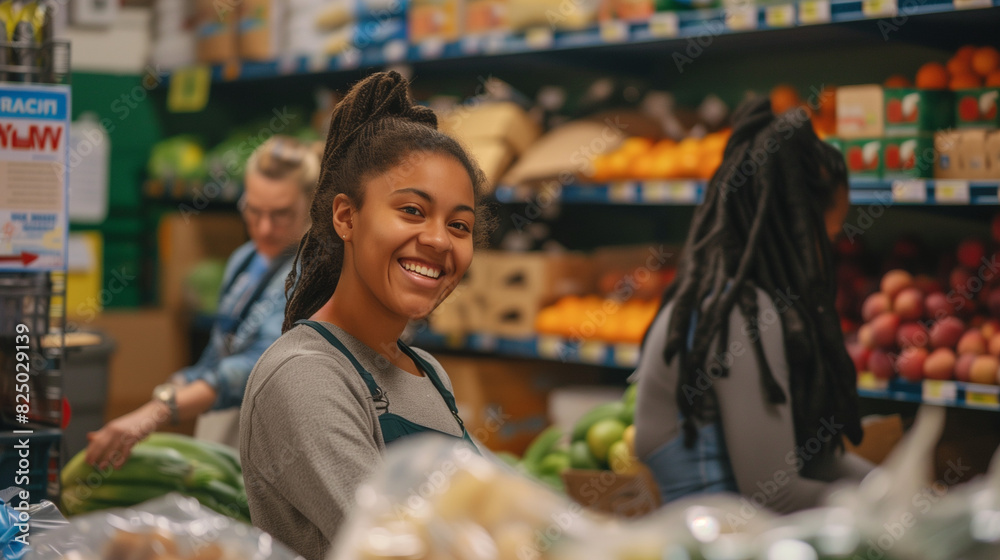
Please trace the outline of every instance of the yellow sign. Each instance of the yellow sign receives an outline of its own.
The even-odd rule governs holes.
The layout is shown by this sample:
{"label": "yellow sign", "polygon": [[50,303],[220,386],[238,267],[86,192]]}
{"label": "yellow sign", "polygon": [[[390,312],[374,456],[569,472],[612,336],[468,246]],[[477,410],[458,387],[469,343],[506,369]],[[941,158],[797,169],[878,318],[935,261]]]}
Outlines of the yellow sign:
{"label": "yellow sign", "polygon": [[207,66],[196,66],[175,71],[171,77],[168,93],[167,106],[169,111],[177,113],[190,112],[197,112],[203,110],[207,104],[209,96],[211,83],[211,72]]}

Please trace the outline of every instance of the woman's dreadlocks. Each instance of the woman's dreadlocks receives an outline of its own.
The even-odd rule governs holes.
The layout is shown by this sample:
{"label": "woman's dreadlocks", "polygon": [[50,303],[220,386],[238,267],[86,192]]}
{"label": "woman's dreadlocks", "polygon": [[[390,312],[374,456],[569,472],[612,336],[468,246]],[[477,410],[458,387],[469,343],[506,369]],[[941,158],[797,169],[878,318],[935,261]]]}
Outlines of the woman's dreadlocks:
{"label": "woman's dreadlocks", "polygon": [[431,109],[413,104],[408,94],[408,83],[399,73],[392,71],[373,74],[355,85],[334,109],[323,156],[318,186],[310,210],[312,225],[299,244],[292,269],[287,278],[285,287],[287,302],[282,331],[288,331],[297,320],[307,318],[325,304],[333,294],[339,280],[343,264],[344,244],[333,228],[332,211],[334,197],[342,193],[347,195],[357,209],[364,203],[364,185],[370,179],[397,167],[416,165],[419,154],[434,153],[451,156],[465,168],[473,185],[477,208],[474,235],[480,244],[487,236],[490,223],[481,210],[480,199],[487,181],[480,168],[456,141],[437,130],[437,118]]}
{"label": "woman's dreadlocks", "polygon": [[[714,393],[683,390],[695,386],[697,373],[708,365],[713,339],[722,353],[728,348],[729,316],[736,305],[746,320],[758,318],[757,288],[774,297],[777,292],[792,294],[790,306],[781,316],[797,444],[802,446],[817,434],[827,419],[845,426],[844,432],[852,442],[859,443],[862,433],[858,416],[855,368],[846,351],[834,305],[835,279],[831,244],[825,231],[824,212],[833,205],[837,189],[846,188],[847,176],[842,154],[816,136],[806,115],[794,110],[775,117],[767,99],[749,101],[734,111],[734,129],[723,154],[725,158],[708,185],[705,202],[695,212],[676,279],[666,291],[662,302],[674,304],[663,356],[668,364],[677,356],[680,360],[677,401],[684,420],[685,445],[692,446],[697,436],[694,419],[704,419],[714,400]],[[764,354],[759,334],[751,337],[763,387],[770,403],[785,403],[788,398],[774,378]],[[827,454],[843,444],[837,433],[820,453]],[[689,332],[697,310],[692,346],[688,348]],[[729,374],[724,360],[717,360],[721,376]]]}

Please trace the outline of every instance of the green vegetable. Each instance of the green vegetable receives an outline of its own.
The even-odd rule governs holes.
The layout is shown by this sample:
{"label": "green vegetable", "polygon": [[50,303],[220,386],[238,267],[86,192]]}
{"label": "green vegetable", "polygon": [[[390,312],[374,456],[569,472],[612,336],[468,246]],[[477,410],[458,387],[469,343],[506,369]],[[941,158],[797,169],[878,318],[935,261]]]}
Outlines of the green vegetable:
{"label": "green vegetable", "polygon": [[564,451],[555,451],[545,456],[539,464],[538,468],[540,475],[552,474],[557,475],[570,468],[571,463],[569,454]]}
{"label": "green vegetable", "polygon": [[627,426],[634,424],[635,404],[633,403],[626,403],[623,408],[621,413],[618,417],[619,420]]}
{"label": "green vegetable", "polygon": [[539,434],[536,438],[527,448],[523,457],[522,462],[529,471],[536,472],[542,459],[552,451],[564,434],[561,429],[556,426],[551,426]]}
{"label": "green vegetable", "polygon": [[66,487],[78,484],[94,486],[112,481],[120,483],[155,484],[182,490],[186,488],[203,488],[212,480],[218,480],[224,476],[220,470],[209,465],[193,462],[174,449],[149,446],[141,442],[134,447],[128,460],[121,468],[114,470],[108,468],[101,472],[84,462],[85,450],[74,456],[64,468],[61,474],[62,485]]}
{"label": "green vegetable", "polygon": [[572,441],[579,441],[585,439],[590,427],[601,420],[612,418],[618,419],[624,411],[625,403],[620,401],[614,401],[600,405],[583,415],[574,427],[572,435]]}
{"label": "green vegetable", "polygon": [[633,383],[627,388],[625,392],[622,400],[626,405],[630,404],[634,405],[636,401],[638,385],[637,383]]}
{"label": "green vegetable", "polygon": [[197,440],[187,436],[176,434],[156,432],[150,435],[141,445],[160,448],[174,449],[187,458],[217,469],[224,475],[221,479],[231,486],[242,488],[244,484],[241,468],[238,457],[232,448],[219,444]]}
{"label": "green vegetable", "polygon": [[571,467],[575,469],[594,470],[602,468],[599,462],[591,453],[587,441],[576,441],[571,444],[569,454]]}

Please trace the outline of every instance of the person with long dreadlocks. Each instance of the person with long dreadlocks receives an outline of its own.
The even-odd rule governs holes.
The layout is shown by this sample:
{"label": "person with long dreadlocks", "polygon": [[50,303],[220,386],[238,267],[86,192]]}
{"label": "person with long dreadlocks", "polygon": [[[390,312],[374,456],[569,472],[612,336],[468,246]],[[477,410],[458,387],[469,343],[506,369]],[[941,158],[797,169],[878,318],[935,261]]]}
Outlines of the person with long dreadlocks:
{"label": "person with long dreadlocks", "polygon": [[815,506],[833,481],[844,478],[860,480],[873,466],[866,461],[843,451],[843,437],[858,444],[862,436],[857,401],[855,368],[847,353],[834,306],[835,291],[831,242],[841,229],[849,207],[846,167],[841,153],[816,137],[808,119],[792,110],[776,117],[767,99],[747,101],[733,113],[733,133],[725,149],[723,162],[709,183],[704,203],[695,211],[675,281],[664,293],[662,308],[646,334],[635,378],[638,384],[635,452],[654,474],[664,503],[697,493],[739,492],[755,504],[783,513]]}
{"label": "person with long dreadlocks", "polygon": [[437,130],[435,113],[409,99],[407,81],[395,72],[376,73],[355,85],[333,111],[318,186],[311,208],[311,227],[301,241],[286,286],[288,297],[281,337],[260,357],[247,385],[240,420],[240,450],[252,521],[309,560],[323,559],[353,503],[356,489],[379,468],[385,447],[412,433],[435,432],[473,443],[458,414],[449,379],[435,358],[398,340],[409,320],[427,316],[454,288],[472,262],[474,243],[487,235],[484,209],[478,202],[486,178],[476,163],[457,142]]}

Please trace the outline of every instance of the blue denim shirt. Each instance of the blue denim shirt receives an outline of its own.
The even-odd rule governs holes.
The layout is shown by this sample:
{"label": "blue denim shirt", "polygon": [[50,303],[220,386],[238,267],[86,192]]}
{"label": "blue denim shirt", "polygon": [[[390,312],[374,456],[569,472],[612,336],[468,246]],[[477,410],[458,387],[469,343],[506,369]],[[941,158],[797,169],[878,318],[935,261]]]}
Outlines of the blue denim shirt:
{"label": "blue denim shirt", "polygon": [[[209,384],[217,392],[217,399],[212,408],[216,410],[240,406],[249,376],[259,357],[281,334],[286,301],[284,291],[285,280],[292,267],[291,260],[271,277],[267,288],[252,305],[246,318],[231,336],[225,333],[217,320],[213,327],[208,345],[196,363],[177,372],[176,376],[182,376],[187,384],[199,379]],[[235,250],[227,262],[223,285],[228,285],[237,268],[256,249],[251,241]],[[244,274],[260,274],[260,270],[252,265]],[[252,282],[248,289],[253,291],[256,287],[256,282]],[[220,294],[220,301],[226,298],[226,294]]]}

